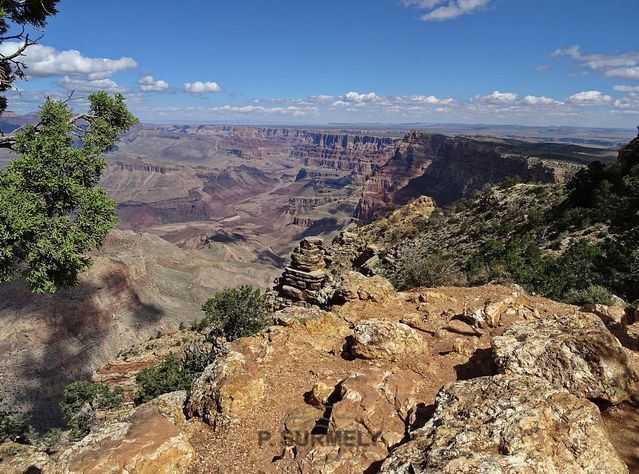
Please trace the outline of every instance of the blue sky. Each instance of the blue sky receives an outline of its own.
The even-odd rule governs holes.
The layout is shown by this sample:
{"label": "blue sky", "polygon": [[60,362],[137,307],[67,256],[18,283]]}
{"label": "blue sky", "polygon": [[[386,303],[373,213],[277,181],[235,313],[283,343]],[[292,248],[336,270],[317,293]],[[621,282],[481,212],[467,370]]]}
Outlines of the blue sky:
{"label": "blue sky", "polygon": [[447,122],[634,127],[639,121],[639,46],[636,31],[639,3],[635,0],[327,0],[285,0],[183,1],[178,4],[145,0],[115,0],[99,3],[82,0],[61,0],[59,14],[50,21],[40,47],[30,49],[24,61],[30,65],[30,80],[17,84],[23,93],[9,104],[17,112],[33,111],[44,95],[63,96],[75,89],[78,107],[82,107],[82,97],[94,89],[124,92],[132,109],[145,121],[305,124],[383,122],[394,123]]}

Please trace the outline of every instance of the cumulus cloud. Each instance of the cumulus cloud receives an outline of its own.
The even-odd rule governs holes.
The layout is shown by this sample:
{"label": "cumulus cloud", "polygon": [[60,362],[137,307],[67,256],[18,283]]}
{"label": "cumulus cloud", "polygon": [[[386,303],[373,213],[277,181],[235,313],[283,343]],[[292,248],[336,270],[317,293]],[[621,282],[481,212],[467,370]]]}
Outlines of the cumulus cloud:
{"label": "cumulus cloud", "polygon": [[475,96],[474,99],[476,101],[488,104],[497,105],[512,104],[516,102],[518,98],[517,94],[510,92],[505,92],[495,91],[491,94],[486,96]]}
{"label": "cumulus cloud", "polygon": [[359,103],[363,103],[378,102],[381,98],[374,92],[363,94],[356,92],[351,91],[346,94],[342,100],[346,102]]}
{"label": "cumulus cloud", "polygon": [[[338,97],[326,96],[318,96],[305,99],[312,103],[319,103],[332,101],[332,107],[348,107],[356,109],[368,106],[383,107],[387,109],[391,109],[395,107],[407,105],[419,106],[438,105],[452,105],[455,101],[451,98],[441,98],[431,95],[390,96],[381,96],[374,92],[362,93],[352,91]],[[321,101],[318,97],[322,97]]]}
{"label": "cumulus cloud", "polygon": [[405,6],[415,7],[429,11],[421,16],[421,20],[426,21],[442,21],[451,20],[467,14],[473,13],[490,5],[493,0],[402,0],[401,3]]}
{"label": "cumulus cloud", "polygon": [[313,96],[309,97],[305,100],[303,101],[310,103],[324,103],[331,102],[335,100],[335,97],[328,95],[319,95],[317,96]]}
{"label": "cumulus cloud", "polygon": [[366,93],[362,94],[354,91],[351,91],[340,97],[333,97],[332,107],[363,107],[370,104],[379,104],[385,99],[374,92]]}
{"label": "cumulus cloud", "polygon": [[112,80],[107,78],[103,79],[87,79],[76,77],[65,76],[59,81],[59,85],[65,89],[72,91],[90,93],[98,91],[103,91],[111,93],[121,93],[125,91],[125,89]]}
{"label": "cumulus cloud", "polygon": [[426,123],[443,120],[482,123],[521,123],[586,125],[592,123],[608,126],[620,126],[632,114],[639,114],[639,92],[628,89],[625,97],[617,100],[601,91],[582,91],[568,97],[555,97],[537,94],[495,91],[486,95],[478,95],[468,98],[444,98],[429,94],[393,96],[387,96],[372,92],[363,93],[351,91],[341,95],[320,95],[298,98],[255,99],[216,106],[154,109],[154,113],[171,117],[182,116],[189,119],[200,118],[252,123],[260,121],[278,123],[289,121],[303,123],[353,122]]}
{"label": "cumulus cloud", "polygon": [[209,93],[217,93],[222,91],[221,87],[215,82],[204,82],[199,81],[191,83],[185,83],[184,86],[185,91],[191,94],[197,95]]}
{"label": "cumulus cloud", "polygon": [[[31,77],[40,77],[84,75],[90,80],[96,80],[108,78],[115,73],[137,67],[137,62],[129,57],[123,57],[119,59],[97,58],[86,57],[76,50],[58,51],[52,47],[43,45],[34,45],[26,49],[22,59],[27,66],[27,75]],[[7,55],[15,53],[22,43],[8,42],[0,45],[0,54]]]}
{"label": "cumulus cloud", "polygon": [[562,102],[554,99],[542,96],[535,96],[529,95],[523,98],[523,104],[534,106],[538,106],[561,105]]}
{"label": "cumulus cloud", "polygon": [[573,95],[568,98],[567,102],[571,104],[578,105],[587,105],[592,106],[605,105],[610,103],[614,100],[612,97],[604,94],[600,91],[585,91]]}
{"label": "cumulus cloud", "polygon": [[142,76],[138,82],[141,91],[146,92],[161,92],[166,90],[169,88],[169,84],[163,80],[157,80],[151,75]]}

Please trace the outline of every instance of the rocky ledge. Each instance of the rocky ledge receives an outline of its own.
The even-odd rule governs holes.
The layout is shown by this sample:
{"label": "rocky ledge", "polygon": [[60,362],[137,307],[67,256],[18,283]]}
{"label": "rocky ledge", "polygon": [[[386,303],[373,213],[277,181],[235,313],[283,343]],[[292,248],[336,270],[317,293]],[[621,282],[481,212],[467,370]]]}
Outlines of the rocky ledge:
{"label": "rocky ledge", "polygon": [[[237,339],[195,380],[190,393],[167,394],[147,404],[108,415],[102,425],[83,440],[49,453],[10,444],[0,447],[0,472],[22,472],[32,465],[46,472],[104,472],[107,465],[112,472],[196,473],[213,472],[383,473],[472,472],[519,473],[625,473],[637,468],[636,429],[639,324],[611,323],[601,315],[615,313],[615,308],[597,307],[597,313],[526,294],[516,287],[491,285],[475,288],[439,288],[396,292],[385,279],[348,271],[335,284],[333,306],[327,311],[318,307],[292,305],[274,313],[274,325],[252,337]],[[316,239],[303,242],[291,265],[296,272],[324,271],[327,256]],[[100,380],[129,387],[133,380],[124,373]],[[125,357],[133,361],[142,360],[142,346]],[[184,331],[164,337],[179,342],[191,332]],[[620,338],[612,334],[602,319],[606,321]]]}

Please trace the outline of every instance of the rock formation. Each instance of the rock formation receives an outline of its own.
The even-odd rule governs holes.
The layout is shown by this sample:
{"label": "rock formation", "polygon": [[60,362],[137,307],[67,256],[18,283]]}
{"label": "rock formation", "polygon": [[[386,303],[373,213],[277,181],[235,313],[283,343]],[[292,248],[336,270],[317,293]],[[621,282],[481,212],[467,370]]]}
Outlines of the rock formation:
{"label": "rock formation", "polygon": [[555,386],[564,388],[571,393],[580,397],[617,404],[629,398],[632,392],[632,385],[639,379],[629,365],[629,360],[620,343],[606,328],[602,321],[596,315],[580,313],[576,315],[566,315],[549,318],[526,324],[513,326],[502,335],[493,339],[494,358],[499,370],[506,374],[523,375],[543,378]]}
{"label": "rock formation", "polygon": [[276,289],[279,295],[295,302],[305,302],[311,304],[323,304],[327,302],[325,294],[320,292],[331,278],[326,269],[327,250],[322,239],[315,237],[303,239],[291,255],[291,262],[277,282]]}
{"label": "rock formation", "polygon": [[447,386],[438,394],[434,414],[424,427],[412,433],[413,440],[394,451],[384,463],[380,472],[387,474],[400,474],[436,472],[447,473],[466,473],[477,472],[534,474],[567,472],[582,473],[627,473],[628,469],[608,440],[598,409],[594,404],[549,385],[544,380],[530,377],[498,375],[453,383]]}
{"label": "rock formation", "polygon": [[368,223],[418,196],[425,195],[434,198],[438,205],[444,206],[469,195],[489,183],[497,183],[507,177],[518,176],[524,181],[530,180],[544,183],[565,181],[567,173],[566,166],[552,165],[518,150],[518,146],[496,140],[486,140],[444,136],[412,131],[400,142],[392,158],[379,168],[367,182],[364,188],[363,196],[353,217],[360,222]]}
{"label": "rock formation", "polygon": [[[602,340],[612,348],[617,342],[595,316],[577,312],[576,308],[533,297],[503,286],[465,289],[418,290],[397,294],[379,277],[369,278],[351,272],[350,299],[330,312],[292,306],[275,314],[278,325],[256,337],[235,341],[232,353],[209,368],[195,384],[189,412],[215,428],[206,452],[193,469],[197,472],[232,463],[240,469],[274,469],[280,472],[434,472],[600,472],[627,472],[626,466],[612,445],[598,409],[580,393],[571,393],[542,374],[494,373],[503,366],[493,364],[492,346],[507,345],[512,334],[527,328],[520,336],[523,351],[535,358],[536,334],[544,323],[551,328],[560,313],[563,319],[580,318],[582,328],[591,327],[591,336],[582,337],[582,353],[597,354]],[[630,363],[624,348],[606,353],[608,368]],[[578,361],[557,358],[552,364],[579,378]],[[458,317],[481,310],[491,324],[469,325]],[[540,335],[551,341],[571,338],[570,325],[559,325],[554,336]],[[606,369],[590,375],[590,385],[601,386],[608,383]],[[618,386],[629,387],[634,378],[630,371],[617,372]],[[262,433],[261,445],[254,432]],[[303,267],[310,270],[318,260]],[[431,408],[439,390],[433,415]]]}
{"label": "rock formation", "polygon": [[385,162],[392,154],[397,140],[393,138],[353,134],[354,133],[335,134],[320,132],[309,132],[300,143],[296,145],[291,153],[292,156],[302,159],[305,166],[314,166],[331,169],[352,171],[359,175],[370,175],[377,166]]}
{"label": "rock formation", "polygon": [[[101,469],[109,463],[124,472],[184,472],[244,472],[403,472],[628,472],[625,464],[637,462],[632,442],[636,427],[623,416],[635,409],[628,401],[616,406],[613,418],[590,401],[578,380],[582,378],[615,404],[624,397],[614,395],[632,387],[632,373],[639,365],[639,357],[617,342],[595,315],[578,312],[578,308],[529,295],[513,287],[491,285],[478,288],[440,288],[396,292],[381,276],[369,277],[353,272],[339,277],[346,298],[327,312],[313,307],[291,306],[274,313],[275,325],[252,337],[237,339],[193,383],[190,396],[166,395],[136,409],[104,414],[103,423],[81,442],[61,445],[49,454],[30,448],[0,447],[0,471],[35,465],[51,472]],[[99,372],[102,382],[128,387],[140,361],[151,360],[173,341],[182,341],[190,332],[186,331],[165,337],[167,344],[142,344]],[[305,253],[300,250],[294,264],[305,272],[322,265],[317,253]],[[632,324],[623,329],[634,338],[639,334],[639,326]],[[553,380],[553,369],[564,375],[562,385]],[[477,325],[467,315],[484,314]],[[543,359],[538,369],[525,361]],[[317,248],[309,242],[303,249]],[[185,423],[182,408],[189,418]]]}
{"label": "rock formation", "polygon": [[366,359],[387,359],[394,360],[400,357],[413,356],[417,353],[424,352],[427,348],[424,340],[418,331],[401,322],[392,322],[377,320],[365,320],[355,324],[353,337],[348,351],[354,356]]}

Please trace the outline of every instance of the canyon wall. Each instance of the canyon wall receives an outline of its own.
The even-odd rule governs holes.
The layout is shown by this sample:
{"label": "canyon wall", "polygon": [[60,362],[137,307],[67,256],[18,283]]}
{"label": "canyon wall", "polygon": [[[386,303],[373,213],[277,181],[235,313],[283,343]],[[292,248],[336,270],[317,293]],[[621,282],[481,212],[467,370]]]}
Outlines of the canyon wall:
{"label": "canyon wall", "polygon": [[412,131],[397,146],[392,157],[377,169],[364,186],[363,194],[353,217],[358,222],[369,222],[416,197],[424,195],[432,197],[439,206],[446,206],[473,193],[489,183],[497,183],[508,177],[519,176],[522,181],[551,182],[563,182],[568,175],[570,166],[536,158],[524,153],[522,145],[496,140],[455,137]]}
{"label": "canyon wall", "polygon": [[[295,146],[291,155],[302,159],[304,166],[314,166],[345,171],[355,171],[361,174],[372,171],[373,167],[392,155],[394,145],[396,141],[394,138],[352,134],[336,134],[320,132],[309,132],[300,143]],[[364,162],[368,166],[361,166]]]}

